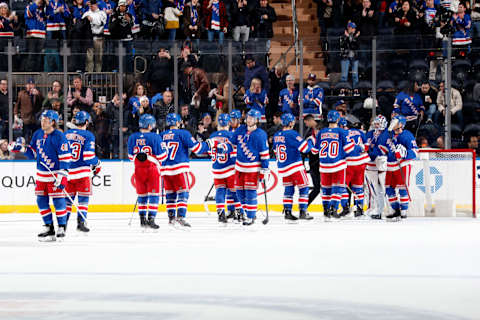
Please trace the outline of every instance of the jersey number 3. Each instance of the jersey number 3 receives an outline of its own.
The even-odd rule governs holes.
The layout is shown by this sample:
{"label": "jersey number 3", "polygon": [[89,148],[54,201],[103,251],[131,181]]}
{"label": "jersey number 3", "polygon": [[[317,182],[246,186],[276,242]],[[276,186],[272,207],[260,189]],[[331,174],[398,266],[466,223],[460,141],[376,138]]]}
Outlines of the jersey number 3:
{"label": "jersey number 3", "polygon": [[332,158],[337,158],[339,149],[339,145],[338,141],[331,141],[330,143],[327,141],[322,141],[321,144],[321,148],[319,154],[320,158],[327,158],[325,157]]}
{"label": "jersey number 3", "polygon": [[70,144],[71,152],[73,161],[78,161],[79,159],[80,158],[82,145],[80,143],[76,142]]}

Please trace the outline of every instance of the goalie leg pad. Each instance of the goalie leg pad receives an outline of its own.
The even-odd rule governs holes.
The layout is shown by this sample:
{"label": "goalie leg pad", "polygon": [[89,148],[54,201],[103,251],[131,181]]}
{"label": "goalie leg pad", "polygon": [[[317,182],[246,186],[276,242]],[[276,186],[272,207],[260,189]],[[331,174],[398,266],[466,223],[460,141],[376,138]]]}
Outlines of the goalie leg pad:
{"label": "goalie leg pad", "polygon": [[55,209],[56,216],[58,225],[66,225],[67,221],[67,217],[66,204],[65,198],[53,198],[53,202]]}
{"label": "goalie leg pad", "polygon": [[45,225],[49,225],[53,223],[52,217],[52,213],[49,204],[49,197],[47,196],[37,196],[37,204],[43,221]]}

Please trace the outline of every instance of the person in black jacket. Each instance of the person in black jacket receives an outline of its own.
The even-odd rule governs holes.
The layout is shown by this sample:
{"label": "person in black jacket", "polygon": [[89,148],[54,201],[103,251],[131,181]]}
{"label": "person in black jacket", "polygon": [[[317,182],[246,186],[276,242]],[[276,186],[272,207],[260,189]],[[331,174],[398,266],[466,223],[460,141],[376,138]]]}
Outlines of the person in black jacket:
{"label": "person in black jacket", "polygon": [[267,39],[267,53],[270,48],[270,39],[273,38],[273,23],[276,22],[277,18],[274,8],[269,5],[267,0],[260,0],[260,5],[256,8],[254,12],[255,18],[255,23],[254,27],[255,37],[258,39]]}
{"label": "person in black jacket", "polygon": [[344,82],[348,81],[348,74],[350,63],[352,68],[352,74],[353,86],[354,90],[359,81],[358,74],[358,66],[359,62],[358,59],[357,52],[359,48],[359,39],[360,32],[356,30],[356,24],[353,22],[348,22],[347,29],[344,35],[340,39],[341,59],[341,81]]}
{"label": "person in black jacket", "polygon": [[[313,188],[310,190],[308,204],[309,206],[319,194],[321,189],[320,179],[319,162],[319,156],[312,153],[308,153],[309,165],[309,172],[312,179]],[[320,130],[320,127],[313,115],[306,115],[304,118],[304,122],[307,128],[304,139],[311,140],[314,145],[315,141],[317,135]]]}
{"label": "person in black jacket", "polygon": [[378,14],[372,6],[371,0],[363,0],[361,9],[354,16],[354,21],[357,26],[357,31],[359,31],[361,36],[360,47],[361,51],[360,53],[362,61],[371,61],[371,47],[372,37],[376,35],[377,28],[378,24],[377,19]]}
{"label": "person in black jacket", "polygon": [[133,41],[132,28],[134,24],[133,18],[131,14],[127,11],[126,0],[119,0],[118,5],[115,11],[112,15],[109,25],[109,29],[113,40],[120,40],[125,48],[125,50],[127,57],[126,61],[127,71],[133,70],[133,58],[132,54],[133,48]]}
{"label": "person in black jacket", "polygon": [[155,59],[151,61],[147,71],[147,81],[149,85],[149,89],[152,95],[165,91],[167,88],[172,87],[173,79],[173,62],[169,52],[166,48],[160,48]]}
{"label": "person in black jacket", "polygon": [[247,42],[249,38],[250,30],[252,27],[252,20],[251,16],[252,14],[249,9],[247,0],[239,0],[235,1],[232,1],[232,19],[231,23],[233,30],[233,41],[240,41],[240,36],[242,36],[242,42]]}

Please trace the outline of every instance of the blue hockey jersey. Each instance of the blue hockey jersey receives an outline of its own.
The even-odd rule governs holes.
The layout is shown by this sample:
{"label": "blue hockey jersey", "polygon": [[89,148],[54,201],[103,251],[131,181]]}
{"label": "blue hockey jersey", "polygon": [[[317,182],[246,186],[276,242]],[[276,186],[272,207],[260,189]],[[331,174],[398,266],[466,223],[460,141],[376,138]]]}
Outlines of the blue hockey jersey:
{"label": "blue hockey jersey", "polygon": [[99,1],[99,9],[102,10],[106,13],[107,17],[106,24],[105,22],[104,29],[104,35],[109,36],[111,35],[109,28],[110,21],[111,17],[112,14],[108,14],[107,11],[111,9],[112,13],[115,11],[116,7],[116,3],[112,1],[108,0],[104,1]]}
{"label": "blue hockey jersey", "polygon": [[14,21],[10,21],[7,17],[0,16],[0,38],[12,38],[14,37],[13,22]]}
{"label": "blue hockey jersey", "polygon": [[347,130],[347,139],[353,141],[358,148],[355,148],[346,158],[348,166],[356,166],[365,164],[369,162],[370,158],[366,152],[362,152],[360,146],[365,144],[366,140],[365,133],[358,129],[352,128]]}
{"label": "blue hockey jersey", "polygon": [[261,115],[260,123],[265,123],[266,121],[265,113],[266,109],[266,105],[268,104],[268,98],[267,93],[266,91],[262,89],[263,90],[259,93],[253,93],[248,89],[245,94],[244,97],[244,101],[246,105],[247,109],[254,109],[260,111]]}
{"label": "blue hockey jersey", "polygon": [[[392,132],[389,135],[386,143],[388,148],[387,161],[387,171],[394,171],[399,169],[407,165],[411,164],[414,159],[417,158],[418,152],[418,147],[414,136],[411,132],[407,130],[403,130],[400,134],[397,135]],[[395,152],[397,145],[403,145],[407,151],[406,157],[399,160],[396,159]]]}
{"label": "blue hockey jersey", "polygon": [[388,130],[379,131],[371,130],[366,133],[366,141],[365,145],[368,146],[368,153],[370,160],[367,164],[367,170],[377,170],[375,161],[378,156],[382,156],[388,154],[388,149],[386,144],[388,137]]}
{"label": "blue hockey jersey", "polygon": [[252,132],[248,132],[246,125],[242,125],[235,131],[232,137],[232,142],[237,148],[237,157],[235,167],[236,170],[240,172],[259,172],[261,168],[267,169],[269,165],[269,150],[267,142],[267,134],[262,129],[258,128]]}
{"label": "blue hockey jersey", "polygon": [[75,129],[71,129],[65,132],[65,135],[69,143],[72,159],[69,170],[69,180],[77,179],[91,176],[91,165],[97,164],[98,159],[95,154],[95,137],[89,130]]}
{"label": "blue hockey jersey", "polygon": [[346,157],[356,148],[355,143],[347,138],[348,134],[346,130],[336,127],[338,128],[324,128],[317,135],[315,147],[311,149],[313,154],[319,154],[320,168],[320,172],[325,173],[331,173],[343,170],[347,168]]}
{"label": "blue hockey jersey", "polygon": [[316,120],[320,120],[322,113],[322,107],[324,100],[324,90],[317,86],[308,86],[304,89],[302,97],[303,101],[303,115],[312,114]]}
{"label": "blue hockey jersey", "polygon": [[411,96],[406,93],[402,91],[396,97],[394,103],[394,112],[402,115],[406,117],[407,121],[413,120],[417,119],[418,114],[423,110],[424,110],[423,101],[420,95],[416,93],[412,96]]}
{"label": "blue hockey jersey", "polygon": [[[68,7],[63,0],[51,0],[46,8],[47,22],[47,31],[55,31],[66,30],[66,24],[65,19],[70,17],[70,11]],[[63,8],[63,12],[59,12],[59,8]]]}
{"label": "blue hockey jersey", "polygon": [[276,156],[278,171],[279,175],[283,177],[289,176],[294,173],[300,171],[305,170],[302,160],[302,153],[309,153],[313,146],[313,144],[309,141],[304,140],[295,130],[283,130],[276,133],[273,138],[273,148]]}
{"label": "blue hockey jersey", "polygon": [[221,130],[212,133],[209,138],[210,139],[219,143],[225,143],[230,146],[229,152],[223,154],[219,153],[215,150],[209,150],[209,154],[211,157],[212,162],[212,166],[214,178],[219,179],[226,178],[235,174],[236,149],[231,146],[233,133],[229,131],[225,130]]}
{"label": "blue hockey jersey", "polygon": [[27,29],[26,33],[26,37],[33,38],[40,38],[45,39],[46,35],[46,18],[45,9],[38,7],[35,3],[31,3],[26,9],[24,14],[26,29]]}
{"label": "blue hockey jersey", "polygon": [[61,170],[68,170],[72,159],[68,142],[64,134],[60,130],[55,130],[51,133],[47,135],[41,128],[33,134],[30,144],[27,148],[25,155],[30,159],[37,159],[37,171],[36,180],[43,182],[53,182],[55,179],[48,170],[41,163],[47,165],[52,172],[56,173]]}
{"label": "blue hockey jersey", "polygon": [[[166,160],[167,154],[161,136],[155,133],[151,132],[136,132],[129,137],[127,145],[128,149],[128,156],[131,161],[135,160],[135,167],[147,167],[152,165],[156,165],[159,167],[161,162]],[[148,161],[141,162],[136,159],[135,155],[139,153],[146,153]]]}
{"label": "blue hockey jersey", "polygon": [[[285,88],[280,91],[279,96],[279,103],[278,101],[279,108],[282,113],[291,113],[296,116],[300,115],[299,114],[299,108],[297,103],[299,97],[299,93],[297,89],[292,90]],[[289,105],[293,103],[293,108]]]}
{"label": "blue hockey jersey", "polygon": [[189,162],[189,150],[197,154],[202,154],[208,152],[208,145],[204,142],[197,142],[192,136],[189,131],[182,129],[172,129],[165,131],[160,134],[163,140],[167,153],[167,158],[163,163],[162,174],[170,176],[188,172],[190,171]]}

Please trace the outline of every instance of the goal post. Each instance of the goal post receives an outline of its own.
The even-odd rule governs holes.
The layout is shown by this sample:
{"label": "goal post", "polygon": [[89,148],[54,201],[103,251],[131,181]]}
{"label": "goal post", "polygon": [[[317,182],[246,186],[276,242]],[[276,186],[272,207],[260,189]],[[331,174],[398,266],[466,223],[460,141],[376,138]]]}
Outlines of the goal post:
{"label": "goal post", "polygon": [[480,170],[477,170],[476,153],[474,149],[419,149],[419,156],[413,163],[412,171],[410,179],[410,189],[413,194],[410,215],[417,216],[469,216],[476,217],[477,206],[478,182]]}

